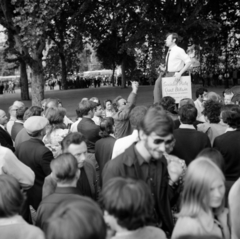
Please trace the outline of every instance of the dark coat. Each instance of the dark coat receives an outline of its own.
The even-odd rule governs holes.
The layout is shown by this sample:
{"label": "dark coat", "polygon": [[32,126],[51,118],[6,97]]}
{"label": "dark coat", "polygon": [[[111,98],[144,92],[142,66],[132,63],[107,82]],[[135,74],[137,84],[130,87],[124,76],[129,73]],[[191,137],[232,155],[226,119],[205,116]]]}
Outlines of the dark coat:
{"label": "dark coat", "polygon": [[23,128],[23,123],[18,122],[14,122],[13,127],[12,125],[11,136],[12,140],[15,141],[17,135]]}
{"label": "dark coat", "polygon": [[113,149],[116,139],[111,136],[110,136],[103,138],[97,141],[95,145],[95,154],[96,160],[99,166],[99,172],[101,176],[102,172],[102,171],[106,163],[110,160],[111,160],[112,156]]}
{"label": "dark coat", "polygon": [[31,139],[22,143],[17,147],[16,151],[16,155],[21,162],[22,162],[33,170],[35,174],[35,181],[33,187],[27,191],[29,204],[32,205],[36,211],[42,199],[42,188],[44,181],[45,177],[49,175],[51,173],[50,164],[50,163],[54,157],[53,156],[52,152],[48,149],[40,139],[35,138],[31,138]]}
{"label": "dark coat", "polygon": [[187,166],[188,165],[189,165],[191,161],[193,161],[196,157],[203,149],[211,147],[211,144],[209,139],[207,135],[194,129],[183,129],[179,128],[179,129],[174,130],[174,136],[176,140],[176,141],[175,145],[171,154],[176,156],[180,158],[181,159],[185,160]]}
{"label": "dark coat", "polygon": [[225,176],[227,181],[236,181],[240,176],[240,129],[237,129],[239,130],[228,132],[227,132],[217,137],[216,137],[214,142],[213,147],[220,151],[223,156],[224,160],[225,168]]}
{"label": "dark coat", "polygon": [[[173,197],[175,192],[173,190],[168,184],[168,177],[169,177],[167,169],[167,162],[164,157],[156,162],[160,164],[160,168],[158,175],[158,179],[156,183],[157,190],[156,194],[157,198],[156,204],[158,204],[156,207],[156,211],[163,223],[162,227],[166,232],[172,233],[173,227],[173,220],[170,206],[170,202]],[[113,160],[109,161],[104,167],[102,177],[103,185],[112,178],[117,177],[122,177],[127,178],[127,177],[139,180],[144,180],[141,177],[141,172],[139,172],[138,156],[134,150],[135,144],[133,144],[122,153]]]}
{"label": "dark coat", "polygon": [[[91,195],[83,195],[86,196],[90,197],[97,202],[99,190],[97,178],[96,171],[92,164],[86,161],[85,161],[83,165],[87,178],[91,191]],[[42,196],[43,199],[51,194],[52,194],[55,192],[57,185],[56,183],[50,175],[47,177],[46,177],[44,182]],[[82,182],[78,181],[77,186],[77,190],[78,188]]]}
{"label": "dark coat", "polygon": [[0,125],[0,143],[1,145],[10,149],[11,149],[14,153],[15,149],[13,146],[13,142],[11,138],[11,137],[6,130],[4,130]]}
{"label": "dark coat", "polygon": [[23,128],[17,135],[15,139],[15,146],[17,149],[18,145],[19,145],[23,142],[28,140],[31,139],[31,138],[27,132],[25,128]]}
{"label": "dark coat", "polygon": [[81,200],[82,198],[80,195],[78,190],[74,187],[58,187],[53,194],[50,195],[44,198],[40,204],[37,211],[36,226],[41,227],[39,228],[44,229],[45,226],[48,218],[51,216],[57,206],[64,201],[69,200]]}
{"label": "dark coat", "polygon": [[94,153],[95,148],[95,144],[97,140],[101,139],[100,135],[99,137],[100,127],[97,125],[96,125],[92,119],[83,117],[81,121],[79,123],[77,127],[78,131],[78,132],[82,133],[85,137],[86,138],[86,142],[89,154],[90,153]]}

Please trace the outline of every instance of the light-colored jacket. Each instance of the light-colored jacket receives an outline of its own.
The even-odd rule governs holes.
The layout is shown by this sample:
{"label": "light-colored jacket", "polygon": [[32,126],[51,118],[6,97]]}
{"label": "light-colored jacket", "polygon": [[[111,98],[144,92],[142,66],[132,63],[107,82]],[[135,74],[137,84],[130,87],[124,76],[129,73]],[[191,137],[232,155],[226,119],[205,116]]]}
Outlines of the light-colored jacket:
{"label": "light-colored jacket", "polygon": [[35,175],[33,171],[27,166],[20,161],[11,150],[7,148],[0,145],[0,175],[2,174],[6,174],[10,175],[16,179],[20,184],[23,189],[28,189],[32,187],[34,183],[35,177]]}

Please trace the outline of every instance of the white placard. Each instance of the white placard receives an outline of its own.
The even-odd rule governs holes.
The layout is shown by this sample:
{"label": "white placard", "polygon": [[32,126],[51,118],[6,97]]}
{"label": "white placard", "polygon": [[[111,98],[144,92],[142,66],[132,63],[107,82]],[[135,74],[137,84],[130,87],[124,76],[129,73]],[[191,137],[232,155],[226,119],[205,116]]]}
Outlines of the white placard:
{"label": "white placard", "polygon": [[176,77],[166,77],[162,78],[162,97],[169,96],[173,97],[176,101],[176,103],[179,103],[181,99],[186,98],[192,98],[192,94],[191,77],[189,76],[184,76],[177,82],[175,78]]}

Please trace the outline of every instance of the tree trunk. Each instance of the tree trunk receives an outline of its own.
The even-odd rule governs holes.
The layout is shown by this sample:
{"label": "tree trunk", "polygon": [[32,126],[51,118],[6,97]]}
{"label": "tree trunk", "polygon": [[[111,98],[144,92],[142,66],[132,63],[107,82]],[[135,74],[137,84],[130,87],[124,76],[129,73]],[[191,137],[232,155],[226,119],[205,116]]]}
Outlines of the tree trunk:
{"label": "tree trunk", "polygon": [[62,79],[61,77],[62,88],[63,90],[67,90],[68,89],[67,82],[67,75],[66,60],[64,54],[60,53],[59,54],[61,61],[61,75]]}
{"label": "tree trunk", "polygon": [[113,65],[112,74],[111,78],[112,86],[115,86],[115,69],[116,67],[114,63]]}
{"label": "tree trunk", "polygon": [[121,63],[122,79],[121,77],[122,88],[126,88],[126,81],[125,66],[125,59],[123,59]]}
{"label": "tree trunk", "polygon": [[20,61],[20,80],[21,96],[21,100],[30,100],[29,93],[28,79],[27,72],[27,67],[25,61],[21,60]]}
{"label": "tree trunk", "polygon": [[31,85],[32,102],[32,106],[40,106],[41,108],[41,102],[44,98],[44,81],[43,72],[42,61],[40,60],[33,62],[31,69],[33,74]]}

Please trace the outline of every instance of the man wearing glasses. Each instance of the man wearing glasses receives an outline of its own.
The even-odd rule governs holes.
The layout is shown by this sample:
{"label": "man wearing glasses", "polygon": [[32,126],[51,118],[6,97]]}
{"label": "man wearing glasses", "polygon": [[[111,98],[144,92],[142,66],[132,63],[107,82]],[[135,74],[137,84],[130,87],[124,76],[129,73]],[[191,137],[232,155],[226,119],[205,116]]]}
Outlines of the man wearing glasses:
{"label": "man wearing glasses", "polygon": [[181,175],[182,171],[181,165],[175,162],[170,162],[168,165],[164,154],[174,144],[173,129],[173,121],[160,107],[152,107],[147,112],[138,130],[139,137],[139,141],[133,144],[113,160],[109,161],[106,165],[103,171],[103,187],[109,179],[116,177],[127,177],[142,180],[146,182],[150,188],[152,194],[155,201],[155,213],[152,218],[152,223],[162,228],[166,233],[171,234],[173,227],[173,223],[170,202],[173,197],[177,196],[175,183]]}

